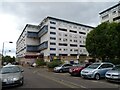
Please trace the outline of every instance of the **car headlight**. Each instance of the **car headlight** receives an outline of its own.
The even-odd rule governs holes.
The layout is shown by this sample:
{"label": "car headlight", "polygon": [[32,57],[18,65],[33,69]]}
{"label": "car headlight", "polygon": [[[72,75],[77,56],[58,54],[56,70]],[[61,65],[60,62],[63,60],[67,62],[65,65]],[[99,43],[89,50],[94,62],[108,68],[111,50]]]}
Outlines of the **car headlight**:
{"label": "car headlight", "polygon": [[11,80],[15,81],[19,80],[19,78],[14,78]]}
{"label": "car headlight", "polygon": [[3,79],[2,82],[7,82],[8,80],[7,79]]}

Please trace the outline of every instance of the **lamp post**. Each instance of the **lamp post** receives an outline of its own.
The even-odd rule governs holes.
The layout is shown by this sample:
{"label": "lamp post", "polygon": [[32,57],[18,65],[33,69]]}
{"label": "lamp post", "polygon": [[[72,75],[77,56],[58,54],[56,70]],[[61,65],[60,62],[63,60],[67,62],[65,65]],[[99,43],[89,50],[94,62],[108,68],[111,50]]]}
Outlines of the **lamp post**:
{"label": "lamp post", "polygon": [[[3,65],[4,61],[3,59],[4,55],[3,56],[4,52],[4,46],[5,42],[3,42],[2,51],[2,58],[1,65]],[[14,43],[11,41],[7,42],[10,43]]]}

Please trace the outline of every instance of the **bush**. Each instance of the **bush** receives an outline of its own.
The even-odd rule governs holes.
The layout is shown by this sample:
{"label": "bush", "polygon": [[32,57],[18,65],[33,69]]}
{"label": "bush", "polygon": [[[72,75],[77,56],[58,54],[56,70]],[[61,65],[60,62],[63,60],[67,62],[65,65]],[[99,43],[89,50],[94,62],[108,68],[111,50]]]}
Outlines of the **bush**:
{"label": "bush", "polygon": [[53,60],[52,62],[48,62],[47,65],[48,68],[53,68],[63,63],[59,60]]}
{"label": "bush", "polygon": [[44,60],[37,59],[36,62],[37,66],[42,66],[46,65],[46,61],[45,63]]}

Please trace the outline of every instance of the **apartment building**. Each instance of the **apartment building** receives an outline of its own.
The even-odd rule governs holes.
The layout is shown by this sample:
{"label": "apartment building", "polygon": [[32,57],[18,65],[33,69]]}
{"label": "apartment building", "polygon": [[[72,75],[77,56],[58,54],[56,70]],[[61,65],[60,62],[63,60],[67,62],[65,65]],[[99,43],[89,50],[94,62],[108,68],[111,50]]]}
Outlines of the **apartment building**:
{"label": "apartment building", "polygon": [[86,37],[88,33],[95,28],[87,25],[80,24],[78,23],[65,20],[52,17],[47,17],[43,19],[43,20],[39,25],[35,26],[36,25],[31,25],[27,24],[19,38],[17,42],[16,51],[16,55],[18,58],[22,58],[23,61],[34,61],[35,58],[43,56],[41,57],[43,57],[45,61],[49,61],[57,58],[61,60],[69,61],[72,60],[76,60],[81,56],[87,56],[89,55],[85,47]]}
{"label": "apartment building", "polygon": [[120,22],[120,1],[119,3],[103,11],[98,14],[100,14],[101,22]]}

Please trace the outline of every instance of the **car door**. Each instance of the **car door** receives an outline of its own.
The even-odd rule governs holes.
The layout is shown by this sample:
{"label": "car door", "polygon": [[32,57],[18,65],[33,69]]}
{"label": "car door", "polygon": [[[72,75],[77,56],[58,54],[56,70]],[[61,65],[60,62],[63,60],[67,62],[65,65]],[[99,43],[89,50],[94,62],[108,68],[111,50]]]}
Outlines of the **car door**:
{"label": "car door", "polygon": [[70,67],[73,65],[67,64],[66,64],[62,67],[64,67],[64,70],[62,71],[68,72]]}
{"label": "car door", "polygon": [[98,70],[101,77],[105,77],[105,73],[109,70],[110,70],[114,67],[113,66],[112,64],[102,64],[99,68],[99,70]]}

